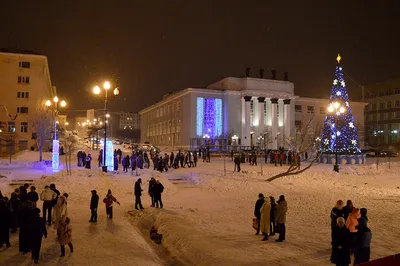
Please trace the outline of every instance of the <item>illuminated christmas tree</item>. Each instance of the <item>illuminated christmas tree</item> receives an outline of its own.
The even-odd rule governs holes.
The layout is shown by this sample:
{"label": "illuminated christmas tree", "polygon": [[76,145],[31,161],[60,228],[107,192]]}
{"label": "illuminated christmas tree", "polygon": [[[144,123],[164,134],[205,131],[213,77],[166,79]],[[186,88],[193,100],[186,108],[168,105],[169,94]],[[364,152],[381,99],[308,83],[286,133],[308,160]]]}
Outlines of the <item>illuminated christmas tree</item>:
{"label": "illuminated christmas tree", "polygon": [[343,77],[343,68],[340,64],[341,57],[338,54],[337,61],[337,65],[335,71],[335,77],[333,81],[332,89],[330,99],[330,103],[327,107],[327,114],[325,119],[321,143],[321,149],[326,153],[353,154],[360,154],[361,150],[359,144],[358,135],[353,114],[349,103],[349,99],[346,87],[346,84]]}

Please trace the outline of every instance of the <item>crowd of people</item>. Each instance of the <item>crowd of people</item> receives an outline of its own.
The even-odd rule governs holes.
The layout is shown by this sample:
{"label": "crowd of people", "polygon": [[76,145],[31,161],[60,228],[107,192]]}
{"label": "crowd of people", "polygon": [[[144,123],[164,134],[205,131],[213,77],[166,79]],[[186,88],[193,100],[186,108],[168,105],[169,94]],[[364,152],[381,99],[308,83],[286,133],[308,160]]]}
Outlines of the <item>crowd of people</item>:
{"label": "crowd of people", "polygon": [[372,236],[372,232],[368,226],[367,208],[358,208],[354,207],[352,201],[348,200],[345,206],[343,200],[338,200],[336,204],[332,209],[330,216],[331,220],[331,239],[332,249],[331,262],[339,266],[351,265],[351,254],[354,254],[354,265],[370,261],[370,245]]}
{"label": "crowd of people", "polygon": [[281,242],[285,241],[286,237],[286,214],[288,209],[287,202],[284,195],[280,195],[279,199],[276,203],[274,196],[265,197],[261,192],[258,196],[258,200],[256,201],[254,210],[256,235],[262,233],[263,237],[262,241],[267,241],[269,237],[278,234],[279,236],[276,242]]}
{"label": "crowd of people", "polygon": [[[43,237],[47,238],[47,233],[46,222],[56,230],[57,236],[61,251],[60,257],[65,256],[65,245],[69,245],[71,254],[73,252],[71,219],[68,216],[67,203],[68,193],[61,194],[56,188],[55,184],[46,185],[39,197],[35,187],[25,183],[24,185],[12,192],[10,199],[0,193],[0,246],[6,245],[7,248],[11,247],[10,240],[10,233],[16,233],[19,227],[19,251],[24,254],[31,253],[32,259],[36,265],[39,260],[39,256]],[[43,201],[43,216],[40,218],[40,210],[37,206],[39,200]],[[28,194],[28,188],[30,191]]]}
{"label": "crowd of people", "polygon": [[78,151],[77,156],[77,166],[80,167],[84,167],[88,169],[91,169],[91,165],[92,157],[90,153],[86,155],[85,151]]}

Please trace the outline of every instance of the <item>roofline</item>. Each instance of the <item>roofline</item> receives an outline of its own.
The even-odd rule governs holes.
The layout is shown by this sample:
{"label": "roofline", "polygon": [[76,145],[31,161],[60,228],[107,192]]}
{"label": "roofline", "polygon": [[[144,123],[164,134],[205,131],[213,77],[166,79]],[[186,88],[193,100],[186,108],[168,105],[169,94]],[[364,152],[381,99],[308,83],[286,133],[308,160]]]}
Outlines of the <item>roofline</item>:
{"label": "roofline", "polygon": [[[328,98],[315,98],[303,97],[301,96],[297,98],[298,101],[302,101],[317,102],[328,102],[331,100]],[[367,102],[353,101],[350,100],[349,102],[353,104],[361,105],[365,106],[369,104]]]}

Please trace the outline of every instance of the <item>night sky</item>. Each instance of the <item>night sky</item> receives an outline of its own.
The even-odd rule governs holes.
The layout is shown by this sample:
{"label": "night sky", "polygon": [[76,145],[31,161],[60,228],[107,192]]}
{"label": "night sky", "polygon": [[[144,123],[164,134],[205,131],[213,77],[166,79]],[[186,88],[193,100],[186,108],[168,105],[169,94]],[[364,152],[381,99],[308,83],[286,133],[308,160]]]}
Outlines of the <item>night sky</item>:
{"label": "night sky", "polygon": [[[290,80],[295,83],[295,94],[303,96],[321,97],[329,96],[335,67],[335,59],[338,52],[342,55],[346,73],[359,83],[366,84],[382,81],[400,76],[400,1],[368,1],[300,1],[296,0],[276,1],[227,1],[223,0],[203,1],[160,0],[148,1],[122,0],[108,1],[0,0],[0,47],[30,50],[48,55],[52,82],[57,87],[59,96],[67,99],[73,109],[101,108],[103,103],[90,92],[95,84],[107,79],[120,88],[120,96],[110,102],[112,110],[137,111],[160,100],[164,94],[190,87],[202,87],[223,77],[244,75],[246,67],[251,67],[253,76],[258,74],[258,68],[265,68],[267,78],[274,67],[279,78],[283,78],[283,72],[288,71]],[[360,91],[347,80],[351,96]]]}

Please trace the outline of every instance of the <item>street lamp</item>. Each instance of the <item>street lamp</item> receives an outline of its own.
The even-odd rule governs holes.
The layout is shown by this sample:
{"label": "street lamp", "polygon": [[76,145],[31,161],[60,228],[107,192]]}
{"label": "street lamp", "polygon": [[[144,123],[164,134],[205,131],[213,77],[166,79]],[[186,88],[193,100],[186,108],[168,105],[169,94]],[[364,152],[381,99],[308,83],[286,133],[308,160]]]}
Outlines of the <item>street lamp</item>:
{"label": "street lamp", "polygon": [[[53,110],[54,116],[54,136],[52,150],[52,170],[54,171],[58,171],[59,169],[59,142],[57,132],[57,125],[59,122],[58,123],[57,118],[59,113],[59,109],[58,102],[59,104],[59,99],[56,95],[52,100],[52,101],[48,100],[44,103],[47,107],[51,107],[54,106],[52,112]],[[60,107],[65,107],[67,104],[63,99],[60,103]]]}
{"label": "street lamp", "polygon": [[[103,87],[105,91],[105,114],[104,133],[103,154],[103,164],[102,168],[103,172],[107,172],[107,127],[108,119],[110,115],[108,113],[108,105],[107,107],[108,101],[108,91],[111,87],[111,86],[110,82],[106,81],[103,83]],[[93,89],[93,93],[97,95],[101,94],[101,90],[99,86],[95,86]],[[115,96],[119,95],[119,89],[115,88],[113,92]],[[108,166],[113,169],[112,163],[113,165],[113,158],[110,159],[111,165]],[[98,124],[102,125],[102,122]]]}
{"label": "street lamp", "polygon": [[[346,112],[346,108],[343,106],[342,106],[340,102],[336,101],[331,103],[330,104],[327,109],[330,114],[334,117],[334,128],[337,129],[337,120],[338,116],[345,113]],[[337,172],[339,172],[338,157],[338,155],[336,147],[334,147],[335,149],[335,164],[333,170]],[[338,137],[340,134],[340,132],[336,130],[336,132],[334,131],[333,126],[331,126],[332,134],[333,132],[335,143],[333,144],[336,144],[337,135]]]}

